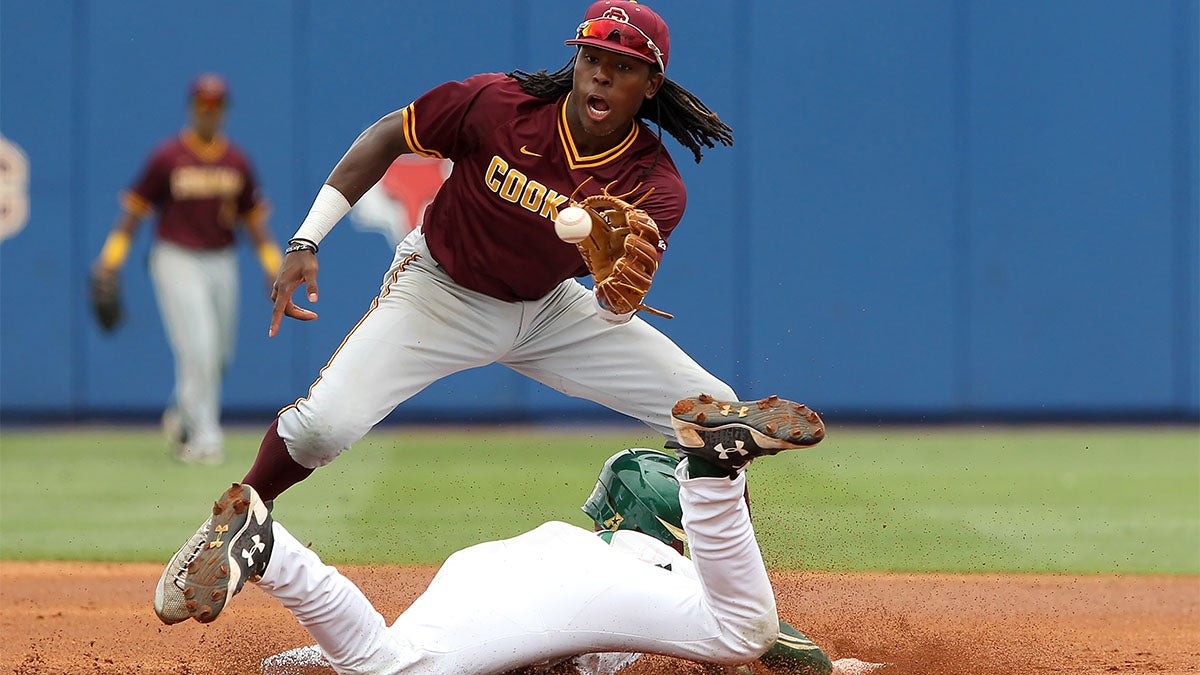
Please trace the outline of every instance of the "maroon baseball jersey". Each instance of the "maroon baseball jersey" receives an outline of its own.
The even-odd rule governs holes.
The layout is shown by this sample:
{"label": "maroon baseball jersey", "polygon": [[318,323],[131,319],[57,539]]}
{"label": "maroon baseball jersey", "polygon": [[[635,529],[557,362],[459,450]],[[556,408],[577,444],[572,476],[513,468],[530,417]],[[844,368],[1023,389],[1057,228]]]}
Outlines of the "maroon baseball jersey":
{"label": "maroon baseball jersey", "polygon": [[187,130],[165,141],[154,150],[135,184],[121,196],[124,208],[135,215],[144,216],[153,211],[158,211],[157,237],[189,248],[212,249],[230,246],[235,240],[233,228],[239,218],[252,222],[260,222],[266,218],[267,206],[259,196],[257,183],[249,162],[241,150],[221,136],[207,144],[191,131]]}
{"label": "maroon baseball jersey", "polygon": [[595,156],[580,156],[565,119],[566,96],[551,101],[525,94],[516,80],[503,74],[483,74],[458,82],[446,83],[421,96],[404,110],[405,135],[410,148],[422,155],[453,160],[453,170],[426,211],[422,226],[432,254],[452,278],[467,288],[507,301],[542,298],[563,280],[587,273],[576,246],[558,239],[553,222],[574,191],[589,178],[576,199],[600,193],[606,187],[616,196],[636,189],[631,200],[654,188],[641,206],[655,220],[663,239],[660,249],[681,218],[686,204],[686,190],[675,166],[656,135],[638,120],[628,135],[613,149]]}

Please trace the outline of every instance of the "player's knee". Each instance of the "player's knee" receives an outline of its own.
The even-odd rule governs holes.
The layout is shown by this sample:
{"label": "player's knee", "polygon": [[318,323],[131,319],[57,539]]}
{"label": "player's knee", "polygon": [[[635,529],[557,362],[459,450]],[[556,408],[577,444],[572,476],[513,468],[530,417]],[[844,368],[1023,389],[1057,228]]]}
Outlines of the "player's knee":
{"label": "player's knee", "polygon": [[325,421],[336,417],[318,416],[294,407],[283,412],[279,418],[279,434],[285,440],[289,453],[296,462],[308,468],[317,468],[329,464],[363,435],[355,426]]}
{"label": "player's knee", "polygon": [[319,442],[315,443],[299,441],[288,442],[289,453],[298,464],[306,468],[313,469],[319,468],[330,463],[339,456],[344,449],[324,443]]}

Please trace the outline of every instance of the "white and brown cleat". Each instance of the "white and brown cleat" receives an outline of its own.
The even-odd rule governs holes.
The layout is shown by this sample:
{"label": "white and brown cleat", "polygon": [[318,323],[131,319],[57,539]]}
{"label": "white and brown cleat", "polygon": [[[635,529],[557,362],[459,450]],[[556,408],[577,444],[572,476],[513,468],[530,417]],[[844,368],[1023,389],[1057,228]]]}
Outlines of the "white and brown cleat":
{"label": "white and brown cleat", "polygon": [[165,568],[156,587],[154,599],[154,609],[157,616],[167,625],[172,625],[186,620],[191,617],[184,591],[188,569],[203,547],[211,526],[211,518],[204,522],[185,544],[175,553]]}
{"label": "white and brown cleat", "polygon": [[218,616],[232,597],[241,590],[247,581],[255,581],[265,572],[273,547],[272,520],[269,507],[249,485],[235,483],[214,503],[209,529],[199,550],[192,559],[183,580],[183,595],[186,607],[191,617],[202,623],[210,622]]}
{"label": "white and brown cleat", "polygon": [[825,437],[825,427],[818,414],[807,406],[772,396],[756,401],[719,401],[708,395],[680,399],[672,409],[672,422],[680,448],[680,454],[699,456],[721,467],[734,471],[741,470],[756,457],[776,454],[782,451],[815,445]]}

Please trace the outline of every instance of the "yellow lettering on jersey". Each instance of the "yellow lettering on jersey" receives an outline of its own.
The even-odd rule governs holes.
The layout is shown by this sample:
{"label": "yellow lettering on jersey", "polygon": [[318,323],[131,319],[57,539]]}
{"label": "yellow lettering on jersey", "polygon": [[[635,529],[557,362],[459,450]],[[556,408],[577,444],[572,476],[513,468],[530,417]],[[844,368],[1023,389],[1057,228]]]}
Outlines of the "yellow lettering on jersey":
{"label": "yellow lettering on jersey", "polygon": [[552,220],[556,220],[558,216],[558,208],[568,201],[569,197],[560,194],[553,190],[550,190],[545,199],[539,213],[542,216]]}
{"label": "yellow lettering on jersey", "polygon": [[215,198],[235,199],[241,191],[244,183],[241,173],[231,167],[217,166],[182,166],[171,171],[171,194],[176,200]]}
{"label": "yellow lettering on jersey", "polygon": [[489,189],[498,193],[501,185],[501,179],[497,176],[502,176],[508,171],[509,167],[507,163],[497,156],[493,156],[484,175],[484,180]]}
{"label": "yellow lettering on jersey", "polygon": [[537,181],[529,180],[526,184],[521,196],[520,205],[528,210],[536,213],[538,212],[547,191],[547,187]]}
{"label": "yellow lettering on jersey", "polygon": [[485,185],[493,192],[506,201],[517,204],[523,208],[551,220],[557,219],[558,209],[570,199],[540,182],[528,178],[524,173],[510,166],[508,162],[497,156],[493,156],[483,177]]}
{"label": "yellow lettering on jersey", "polygon": [[512,168],[508,173],[498,194],[503,199],[510,202],[517,202],[520,194],[526,182],[526,178],[524,174]]}

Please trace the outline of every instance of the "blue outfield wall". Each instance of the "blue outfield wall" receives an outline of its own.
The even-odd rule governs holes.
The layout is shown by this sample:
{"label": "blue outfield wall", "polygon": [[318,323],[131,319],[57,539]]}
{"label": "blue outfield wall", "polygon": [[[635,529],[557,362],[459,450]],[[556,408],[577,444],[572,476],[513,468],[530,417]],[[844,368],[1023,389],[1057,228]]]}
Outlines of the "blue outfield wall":
{"label": "blue outfield wall", "polygon": [[[697,94],[735,128],[736,147],[709,150],[699,166],[673,141],[667,142],[690,188],[689,208],[652,290],[653,304],[676,313],[674,321],[648,318],[747,398],[775,393],[809,402],[833,420],[1105,417],[1192,420],[1200,417],[1200,110],[1197,0],[1009,2],[936,0],[789,3],[661,0],[654,5],[673,27],[670,76]],[[124,275],[128,321],[114,336],[97,331],[86,300],[86,273],[118,211],[116,199],[153,145],[183,125],[186,82],[209,69],[227,76],[234,96],[227,130],[251,155],[274,209],[273,229],[281,239],[292,233],[331,167],[365,126],[442,81],[486,71],[556,69],[571,56],[565,45],[587,2],[516,0],[486,7],[461,0],[434,3],[274,0],[191,3],[155,0],[0,0],[0,132],[29,157],[29,221],[0,244],[0,415],[6,420],[154,415],[170,394],[172,365],[144,263],[151,228],[144,226]],[[320,320],[287,324],[278,338],[267,339],[266,282],[247,246],[242,251],[243,294],[237,358],[225,384],[226,414],[264,416],[299,397],[373,297],[393,252],[382,234],[343,222],[322,247]],[[606,415],[595,404],[566,398],[498,366],[448,377],[400,408],[392,419],[502,418],[552,421]]]}

